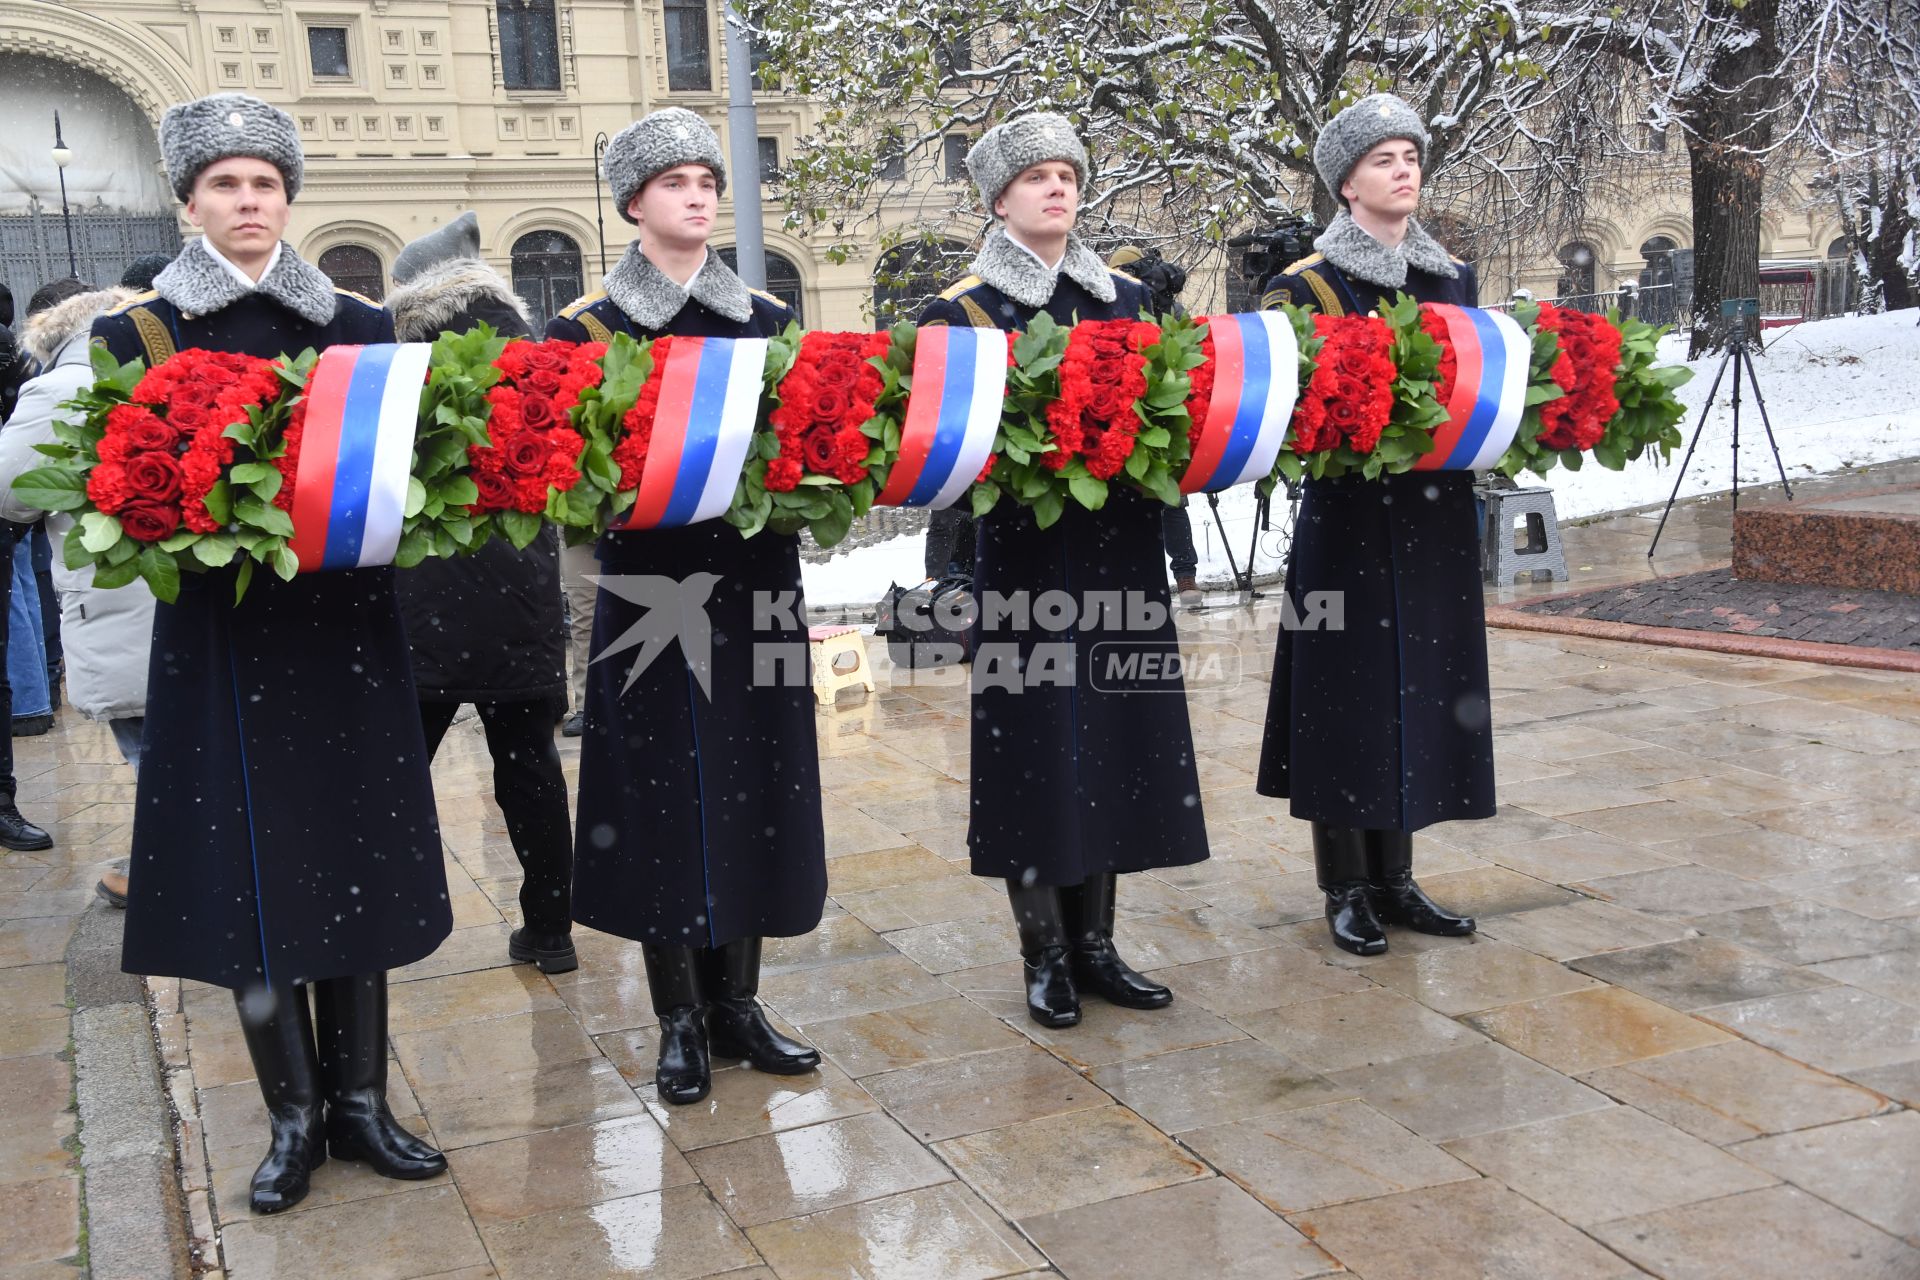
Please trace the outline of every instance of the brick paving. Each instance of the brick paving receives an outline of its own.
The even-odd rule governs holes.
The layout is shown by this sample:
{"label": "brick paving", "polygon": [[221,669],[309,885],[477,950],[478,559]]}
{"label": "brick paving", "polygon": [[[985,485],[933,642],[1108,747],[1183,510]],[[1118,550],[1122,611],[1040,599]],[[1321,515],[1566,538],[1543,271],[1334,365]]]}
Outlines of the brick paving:
{"label": "brick paving", "polygon": [[[815,935],[770,943],[763,996],[777,1018],[822,1047],[818,1075],[782,1079],[728,1067],[702,1106],[665,1107],[651,1087],[655,1027],[635,946],[582,930],[580,971],[553,979],[505,962],[519,876],[475,726],[456,727],[434,768],[457,931],[434,956],[393,976],[395,1111],[449,1152],[451,1175],[424,1184],[389,1182],[337,1160],[318,1170],[307,1202],[271,1219],[247,1214],[244,1191],[265,1127],[228,994],[187,982],[149,984],[202,1268],[239,1277],[652,1277],[662,1280],[1272,1279],[1285,1278],[1920,1276],[1920,801],[1920,677],[1553,635],[1490,633],[1500,808],[1494,820],[1430,828],[1415,843],[1422,880],[1439,900],[1479,914],[1479,936],[1450,941],[1394,932],[1388,955],[1361,961],[1328,946],[1304,826],[1251,788],[1272,647],[1272,613],[1182,616],[1190,641],[1240,645],[1244,672],[1189,691],[1213,859],[1195,867],[1123,878],[1119,947],[1178,992],[1172,1009],[1141,1014],[1091,1004],[1082,1027],[1047,1033],[1023,1016],[1013,927],[1000,891],[965,874],[967,714],[963,687],[899,684],[876,646],[882,690],[818,714],[832,900]],[[72,1276],[82,1230],[68,1041],[66,949],[100,869],[127,851],[133,787],[104,730],[66,717],[54,735],[20,742],[20,805],[57,836],[53,851],[0,856],[0,1270],[6,1280]],[[1576,582],[1645,582],[1646,520],[1630,517],[1566,531]],[[1725,511],[1700,503],[1675,514],[1661,568],[1694,574],[1726,559]],[[1488,600],[1521,604],[1545,591],[1505,587]]]}

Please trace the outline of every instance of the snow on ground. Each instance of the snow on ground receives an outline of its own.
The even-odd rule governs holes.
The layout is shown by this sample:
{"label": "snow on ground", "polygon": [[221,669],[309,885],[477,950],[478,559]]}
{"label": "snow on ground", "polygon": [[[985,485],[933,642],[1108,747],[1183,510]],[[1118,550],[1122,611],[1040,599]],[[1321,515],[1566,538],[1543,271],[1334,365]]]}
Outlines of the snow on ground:
{"label": "snow on ground", "polygon": [[[1789,480],[1920,455],[1920,310],[1841,318],[1769,330],[1753,363]],[[1616,473],[1597,466],[1522,479],[1554,488],[1557,513],[1564,522],[1663,503],[1673,491],[1685,443],[1670,463],[1660,466],[1645,458]],[[922,538],[902,537],[802,568],[809,605],[872,605],[893,581],[906,585],[921,580]],[[1284,544],[1278,530],[1256,533],[1253,487],[1242,486],[1219,496],[1219,522],[1199,497],[1189,507],[1203,583],[1229,580],[1229,554],[1244,569],[1251,545],[1256,573],[1275,573]],[[1679,490],[1682,500],[1729,490],[1733,470],[1730,367]],[[1777,483],[1778,474],[1749,384],[1742,387],[1739,471],[1741,486]],[[1721,357],[1715,355],[1692,363],[1697,376],[1678,393],[1689,411],[1681,430],[1691,443]],[[1663,362],[1685,363],[1686,338],[1671,334],[1662,344]],[[1276,497],[1274,516],[1284,516],[1284,500]]]}

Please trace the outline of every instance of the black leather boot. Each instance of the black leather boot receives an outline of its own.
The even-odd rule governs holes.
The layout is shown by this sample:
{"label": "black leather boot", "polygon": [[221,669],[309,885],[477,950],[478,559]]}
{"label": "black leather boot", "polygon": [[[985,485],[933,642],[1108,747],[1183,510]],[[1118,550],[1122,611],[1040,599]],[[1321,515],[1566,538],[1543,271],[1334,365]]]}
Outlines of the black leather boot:
{"label": "black leather boot", "polygon": [[1138,1009],[1154,1009],[1168,1006],[1174,998],[1170,988],[1151,982],[1126,964],[1113,946],[1117,877],[1113,872],[1091,876],[1081,886],[1059,890],[1071,947],[1069,964],[1077,991],[1097,995],[1116,1005]]}
{"label": "black leather boot", "polygon": [[271,1130],[270,1148],[253,1175],[250,1191],[250,1208],[261,1215],[279,1212],[298,1204],[308,1193],[310,1172],[327,1161],[325,1121],[312,1019],[305,989],[290,985],[234,992],[240,1023],[266,1106]]}
{"label": "black leather boot", "polygon": [[524,926],[514,930],[509,939],[509,958],[516,963],[534,963],[542,974],[559,974],[574,971],[579,967],[577,953],[569,933],[537,933]]}
{"label": "black leather boot", "polygon": [[1473,918],[1452,913],[1432,901],[1414,880],[1411,873],[1412,851],[1412,833],[1390,830],[1366,831],[1369,886],[1375,912],[1382,921],[1436,936],[1464,936],[1475,932],[1477,925]]}
{"label": "black leather boot", "polygon": [[16,851],[37,851],[49,849],[54,845],[51,835],[21,815],[11,794],[0,795],[0,847]]}
{"label": "black leather boot", "polygon": [[1074,985],[1060,891],[1051,885],[1024,886],[1017,881],[1008,880],[1008,891],[1021,942],[1028,1010],[1033,1020],[1043,1026],[1057,1029],[1076,1025],[1081,1019],[1080,1003]]}
{"label": "black leather boot", "polygon": [[643,944],[642,949],[653,1006],[660,1023],[660,1038],[655,1080],[661,1100],[681,1106],[700,1101],[710,1092],[711,1078],[705,1003],[696,948],[677,944]]}
{"label": "black leather boot", "polygon": [[740,938],[706,952],[703,957],[709,997],[708,1042],[712,1055],[745,1060],[759,1071],[784,1075],[803,1074],[817,1069],[821,1057],[816,1049],[782,1035],[771,1026],[756,998],[762,952],[762,938]]}
{"label": "black leather boot", "polygon": [[1314,822],[1312,828],[1317,880],[1326,897],[1325,912],[1333,941],[1342,949],[1360,956],[1375,956],[1387,951],[1387,940],[1381,923],[1376,915],[1368,881],[1366,831]]}
{"label": "black leather boot", "polygon": [[383,1177],[406,1180],[428,1179],[447,1170],[446,1158],[436,1149],[398,1125],[387,1103],[388,1001],[385,971],[319,980],[313,984],[320,1063],[327,1101],[326,1131],[330,1154],[339,1159],[365,1163]]}

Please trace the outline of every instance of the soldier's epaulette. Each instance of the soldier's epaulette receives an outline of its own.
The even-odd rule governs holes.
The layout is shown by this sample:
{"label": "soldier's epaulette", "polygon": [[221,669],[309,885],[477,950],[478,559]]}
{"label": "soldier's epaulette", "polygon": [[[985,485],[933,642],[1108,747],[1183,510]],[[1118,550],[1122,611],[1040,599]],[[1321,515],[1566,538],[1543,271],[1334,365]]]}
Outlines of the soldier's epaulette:
{"label": "soldier's epaulette", "polygon": [[156,291],[150,290],[137,294],[106,310],[103,314],[107,316],[120,316],[135,307],[155,301],[161,296]]}
{"label": "soldier's epaulette", "polygon": [[581,313],[607,298],[607,294],[602,290],[588,293],[575,300],[559,312],[560,318],[575,319]]}
{"label": "soldier's epaulette", "polygon": [[1325,261],[1324,254],[1316,252],[1295,262],[1284,269],[1281,275],[1294,275],[1321,263]]}
{"label": "soldier's epaulette", "polygon": [[982,278],[977,275],[968,275],[943,291],[939,296],[941,300],[952,301],[959,299],[962,295],[983,284]]}
{"label": "soldier's epaulette", "polygon": [[755,297],[774,304],[784,311],[792,310],[787,303],[775,295],[762,290],[749,287],[749,293]]}
{"label": "soldier's epaulette", "polygon": [[334,291],[336,295],[352,299],[374,310],[382,310],[382,304],[360,293],[335,286]]}

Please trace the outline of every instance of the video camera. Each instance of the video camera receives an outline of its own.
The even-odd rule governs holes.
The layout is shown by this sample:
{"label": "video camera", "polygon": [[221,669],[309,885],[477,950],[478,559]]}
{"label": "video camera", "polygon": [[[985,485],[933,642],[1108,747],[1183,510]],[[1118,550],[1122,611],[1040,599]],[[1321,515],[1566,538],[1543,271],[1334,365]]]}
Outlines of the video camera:
{"label": "video camera", "polygon": [[1227,247],[1242,250],[1241,275],[1252,286],[1256,297],[1266,292],[1271,279],[1313,251],[1313,241],[1320,232],[1310,218],[1296,216],[1284,220],[1270,228],[1230,238]]}

